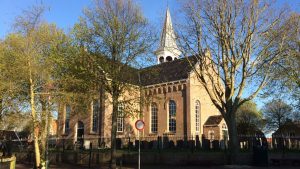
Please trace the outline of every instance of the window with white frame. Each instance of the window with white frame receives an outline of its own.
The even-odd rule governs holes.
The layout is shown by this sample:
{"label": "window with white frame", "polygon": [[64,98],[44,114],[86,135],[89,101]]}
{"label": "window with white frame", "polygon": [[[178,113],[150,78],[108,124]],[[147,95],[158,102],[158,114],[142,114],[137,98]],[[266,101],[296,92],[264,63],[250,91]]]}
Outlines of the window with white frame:
{"label": "window with white frame", "polygon": [[100,105],[99,100],[93,100],[93,105],[92,120],[92,130],[93,132],[97,132],[99,123],[99,119]]}
{"label": "window with white frame", "polygon": [[214,131],[213,130],[209,130],[208,133],[208,139],[210,140],[214,140],[215,138]]}
{"label": "window with white frame", "polygon": [[169,132],[176,132],[176,104],[174,100],[170,100],[169,103]]}
{"label": "window with white frame", "polygon": [[65,116],[65,133],[67,134],[69,132],[70,128],[70,121],[71,107],[70,105],[66,105]]}
{"label": "window with white frame", "polygon": [[123,132],[124,124],[124,111],[123,113],[124,109],[124,105],[120,103],[118,105],[117,123],[117,132]]}
{"label": "window with white frame", "polygon": [[158,125],[158,110],[157,105],[156,103],[152,103],[151,106],[151,132],[153,133],[157,133]]}
{"label": "window with white frame", "polygon": [[200,132],[200,102],[197,100],[195,103],[195,128],[196,132]]}
{"label": "window with white frame", "polygon": [[228,131],[227,126],[224,122],[222,125],[222,139],[224,140],[228,140]]}

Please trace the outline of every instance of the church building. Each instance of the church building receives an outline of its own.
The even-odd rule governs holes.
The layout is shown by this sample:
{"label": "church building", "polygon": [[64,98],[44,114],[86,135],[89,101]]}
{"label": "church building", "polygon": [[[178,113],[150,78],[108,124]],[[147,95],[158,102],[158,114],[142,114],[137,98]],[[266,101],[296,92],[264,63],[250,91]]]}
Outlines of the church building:
{"label": "church building", "polygon": [[[141,92],[149,98],[149,103],[140,108],[142,114],[141,118],[145,123],[144,129],[141,133],[141,137],[151,137],[156,138],[159,136],[164,136],[193,139],[197,136],[213,140],[222,140],[227,130],[224,120],[213,104],[204,88],[198,80],[191,65],[198,63],[197,58],[192,56],[187,58],[185,57],[180,58],[181,53],[176,44],[176,35],[172,25],[171,17],[169,9],[167,9],[161,34],[159,46],[155,53],[158,64],[138,70],[140,72],[139,77]],[[75,142],[95,138],[110,138],[112,105],[108,104],[107,97],[103,97],[98,100],[91,103],[89,112],[83,114],[72,115],[72,107],[68,105],[61,105],[58,118],[58,137],[62,138],[71,139]],[[136,130],[134,125],[137,117],[120,117],[117,118],[117,137],[121,138],[132,137],[136,136],[138,131]],[[134,97],[129,93],[127,93],[128,97]],[[122,104],[118,107],[122,111]],[[209,55],[209,51],[205,54]]]}

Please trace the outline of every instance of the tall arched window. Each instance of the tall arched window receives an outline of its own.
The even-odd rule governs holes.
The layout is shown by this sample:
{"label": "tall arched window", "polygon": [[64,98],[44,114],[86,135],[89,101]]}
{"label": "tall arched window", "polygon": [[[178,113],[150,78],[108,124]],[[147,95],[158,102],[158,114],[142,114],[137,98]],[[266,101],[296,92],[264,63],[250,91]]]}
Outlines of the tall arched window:
{"label": "tall arched window", "polygon": [[93,132],[97,132],[98,128],[98,123],[99,125],[98,121],[99,119],[100,105],[99,100],[94,100],[93,103],[93,107],[92,122],[92,130]]}
{"label": "tall arched window", "polygon": [[195,128],[196,132],[200,132],[200,102],[197,100],[195,103]]}
{"label": "tall arched window", "polygon": [[153,133],[157,133],[158,125],[158,110],[157,105],[156,103],[152,103],[151,106],[151,132]]}
{"label": "tall arched window", "polygon": [[119,103],[118,105],[118,109],[117,122],[117,132],[123,132],[124,124],[124,108],[123,104]]}
{"label": "tall arched window", "polygon": [[65,119],[65,133],[68,134],[70,129],[70,121],[71,107],[70,105],[66,105],[66,109],[65,112],[66,110]]}
{"label": "tall arched window", "polygon": [[176,105],[175,101],[171,100],[170,99],[169,106],[169,131],[172,132],[176,132]]}

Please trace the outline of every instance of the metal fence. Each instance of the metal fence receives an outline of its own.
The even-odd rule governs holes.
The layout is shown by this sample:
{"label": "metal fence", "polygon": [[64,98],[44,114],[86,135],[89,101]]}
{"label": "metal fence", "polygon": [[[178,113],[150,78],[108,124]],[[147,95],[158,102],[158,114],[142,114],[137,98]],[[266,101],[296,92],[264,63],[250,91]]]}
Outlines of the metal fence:
{"label": "metal fence", "polygon": [[[150,137],[141,137],[140,140],[141,149],[144,151],[153,150],[166,150],[170,149],[179,150],[192,150],[190,151],[204,150],[209,151],[226,150],[228,146],[228,140],[209,140],[203,137],[196,136],[192,137],[182,136],[152,136]],[[271,139],[266,139],[265,137],[256,135],[255,136],[245,135],[239,135],[240,150],[252,150],[254,146],[264,146],[268,148],[268,149],[279,150],[283,149],[288,150],[300,150],[300,137],[288,137],[278,136]],[[97,149],[109,149],[111,146],[111,139],[109,138],[93,137],[77,139],[69,139],[54,137],[48,139],[48,150],[74,150]],[[137,149],[139,141],[137,137],[122,137],[116,139],[116,148],[120,150],[130,150],[134,151]],[[10,147],[14,147],[14,151],[22,150],[21,151],[33,149],[33,140],[23,139],[18,140],[14,140],[10,141]]]}

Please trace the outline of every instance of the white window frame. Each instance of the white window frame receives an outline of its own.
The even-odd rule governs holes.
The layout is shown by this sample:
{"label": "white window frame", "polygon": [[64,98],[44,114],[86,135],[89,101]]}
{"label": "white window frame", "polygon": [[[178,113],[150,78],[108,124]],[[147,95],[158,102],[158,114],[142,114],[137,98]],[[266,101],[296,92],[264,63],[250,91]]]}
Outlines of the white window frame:
{"label": "white window frame", "polygon": [[157,104],[153,102],[151,105],[150,121],[150,132],[153,133],[157,133],[158,131],[158,108]]}
{"label": "white window frame", "polygon": [[64,122],[65,120],[64,127],[64,133],[67,134],[69,133],[70,129],[70,122],[71,110],[71,106],[67,104],[66,106],[65,104],[65,118]]}
{"label": "white window frame", "polygon": [[[91,131],[95,133],[98,131],[99,126],[99,122],[100,106],[100,101],[98,99],[94,99],[96,100],[93,100],[92,106],[91,125]],[[95,106],[97,109],[96,115],[95,112]],[[96,125],[96,130],[94,130],[95,128],[94,128],[95,126]],[[97,104],[97,105],[95,104],[96,102]]]}
{"label": "white window frame", "polygon": [[200,118],[201,112],[200,114],[201,110],[201,107],[200,102],[201,101],[197,100],[195,102],[195,130],[196,132],[200,132],[200,128],[201,124],[200,126],[201,122],[200,124],[201,116]]}
{"label": "white window frame", "polygon": [[168,112],[168,131],[174,133],[176,132],[176,110],[177,112],[176,107],[176,102],[174,100],[170,100],[169,102],[168,109],[169,107]]}
{"label": "white window frame", "polygon": [[209,130],[208,133],[208,140],[214,140],[215,138],[215,134],[214,130]]}
{"label": "white window frame", "polygon": [[120,103],[118,105],[117,123],[117,132],[123,132],[124,130],[124,111],[123,113],[124,109],[124,105]]}

